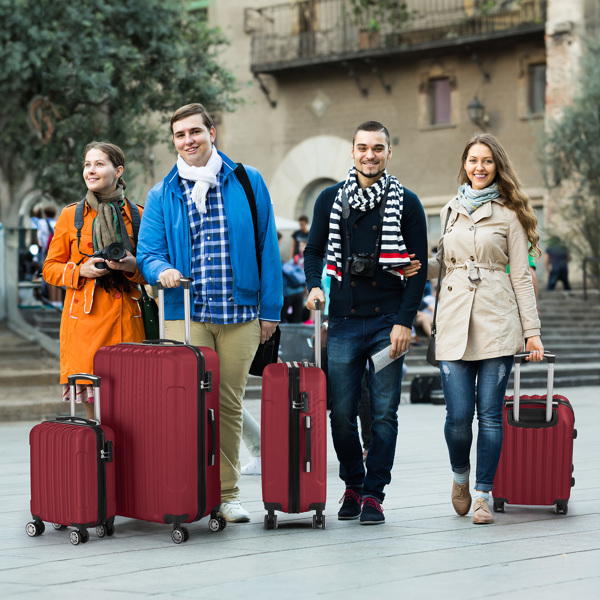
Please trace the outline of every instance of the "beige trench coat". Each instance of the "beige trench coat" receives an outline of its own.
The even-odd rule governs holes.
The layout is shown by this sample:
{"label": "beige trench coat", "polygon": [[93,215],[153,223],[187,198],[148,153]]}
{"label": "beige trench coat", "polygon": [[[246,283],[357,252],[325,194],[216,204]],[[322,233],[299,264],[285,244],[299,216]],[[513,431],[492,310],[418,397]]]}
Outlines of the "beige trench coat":
{"label": "beige trench coat", "polygon": [[[528,260],[528,241],[526,233],[513,210],[505,207],[501,198],[485,203],[470,215],[455,197],[441,211],[442,228],[446,220],[447,211],[451,210],[445,234],[439,241],[437,256],[428,261],[428,278],[438,278],[442,246],[444,250],[444,276],[441,284],[437,317],[436,356],[438,360],[478,360],[511,355],[524,349],[524,339],[540,334],[540,325]],[[510,275],[505,268],[510,262]]]}

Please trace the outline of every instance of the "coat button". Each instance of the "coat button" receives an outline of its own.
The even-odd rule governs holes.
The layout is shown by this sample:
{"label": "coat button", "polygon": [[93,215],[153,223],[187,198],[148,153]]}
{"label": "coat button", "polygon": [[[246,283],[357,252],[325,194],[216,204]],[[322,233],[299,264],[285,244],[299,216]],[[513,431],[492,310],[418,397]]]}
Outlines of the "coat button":
{"label": "coat button", "polygon": [[74,300],[74,303],[78,303],[78,299],[76,297]]}
{"label": "coat button", "polygon": [[357,223],[356,225],[355,223],[353,226],[353,230],[354,228],[356,230],[358,227]]}
{"label": "coat button", "polygon": [[93,247],[93,243],[91,242],[90,242],[87,244],[88,248],[92,248]]}
{"label": "coat button", "polygon": [[374,288],[377,284],[377,283],[376,281],[372,281],[372,285]]}
{"label": "coat button", "polygon": [[115,293],[114,297],[117,299],[120,299],[121,298],[121,294],[119,293]]}
{"label": "coat button", "polygon": [[451,232],[452,230],[452,228],[448,228],[447,231],[447,232]]}
{"label": "coat button", "polygon": [[448,286],[448,291],[452,291],[452,287],[450,286]]}
{"label": "coat button", "polygon": [[375,310],[376,313],[378,313],[382,310],[378,307],[376,307]]}
{"label": "coat button", "polygon": [[474,226],[472,226],[469,228],[469,232],[470,231],[474,230]]}
{"label": "coat button", "polygon": [[350,285],[353,287],[356,286],[356,282],[354,281],[352,281]]}
{"label": "coat button", "polygon": [[351,314],[355,314],[356,312],[356,308],[355,310],[354,308],[350,310]]}
{"label": "coat button", "polygon": [[456,258],[453,257],[452,259],[451,257],[451,261],[452,263],[456,263]]}
{"label": "coat button", "polygon": [[373,231],[377,231],[378,230],[378,226],[376,225],[375,224],[372,228]]}
{"label": "coat button", "polygon": [[469,257],[471,261],[475,261],[475,258],[472,256]]}

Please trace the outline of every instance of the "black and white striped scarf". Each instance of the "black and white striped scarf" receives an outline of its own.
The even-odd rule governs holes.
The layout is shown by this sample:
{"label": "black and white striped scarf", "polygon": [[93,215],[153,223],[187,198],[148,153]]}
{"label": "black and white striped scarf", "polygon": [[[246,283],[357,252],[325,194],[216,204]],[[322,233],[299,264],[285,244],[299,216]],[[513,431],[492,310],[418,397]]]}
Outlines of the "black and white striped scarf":
{"label": "black and white striped scarf", "polygon": [[379,262],[384,270],[395,276],[403,278],[402,266],[411,263],[401,232],[401,222],[403,209],[404,189],[402,185],[396,177],[388,175],[386,170],[380,179],[368,188],[362,190],[358,185],[356,175],[356,169],[354,165],[349,171],[344,185],[339,189],[333,204],[330,215],[326,270],[327,274],[341,283],[343,270],[342,259],[342,243],[340,223],[342,216],[342,191],[346,193],[350,207],[363,212],[368,211],[379,205],[384,195],[389,180],[389,187],[383,221]]}

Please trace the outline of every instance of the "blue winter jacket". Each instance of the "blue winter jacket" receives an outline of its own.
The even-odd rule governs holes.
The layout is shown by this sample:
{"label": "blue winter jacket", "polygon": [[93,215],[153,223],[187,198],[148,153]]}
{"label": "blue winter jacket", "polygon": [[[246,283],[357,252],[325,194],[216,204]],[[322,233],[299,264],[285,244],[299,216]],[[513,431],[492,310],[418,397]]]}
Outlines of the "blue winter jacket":
{"label": "blue winter jacket", "polygon": [[[250,208],[243,187],[233,172],[237,165],[220,151],[224,169],[222,194],[227,221],[231,264],[233,272],[233,298],[236,305],[259,305],[259,318],[264,320],[279,321],[283,302],[281,264],[274,214],[270,197],[261,175],[255,168],[245,165],[256,199],[258,222],[258,235],[262,261],[260,282],[256,260],[254,229]],[[157,282],[160,273],[169,268],[175,268],[188,278],[191,274],[191,233],[186,202],[179,185],[178,171],[176,164],[169,174],[151,189],[146,200],[139,235],[137,250],[137,260],[139,269],[148,283]],[[181,286],[177,288],[165,289],[165,320],[184,320],[183,290]]]}

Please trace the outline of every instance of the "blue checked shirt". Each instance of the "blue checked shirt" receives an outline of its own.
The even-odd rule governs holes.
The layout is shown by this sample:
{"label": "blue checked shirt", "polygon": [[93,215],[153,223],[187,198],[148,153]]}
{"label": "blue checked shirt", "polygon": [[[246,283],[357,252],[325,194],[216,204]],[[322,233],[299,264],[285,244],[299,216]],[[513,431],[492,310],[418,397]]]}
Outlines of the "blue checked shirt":
{"label": "blue checked shirt", "polygon": [[217,176],[217,185],[209,190],[206,200],[206,213],[200,214],[192,198],[194,182],[179,177],[181,189],[186,201],[191,229],[192,249],[192,257],[191,274],[193,281],[192,287],[193,293],[192,319],[201,322],[210,322],[220,324],[229,324],[245,322],[256,319],[258,315],[258,306],[235,305],[233,298],[233,273],[230,260],[228,230],[222,195],[222,186],[223,170]]}

